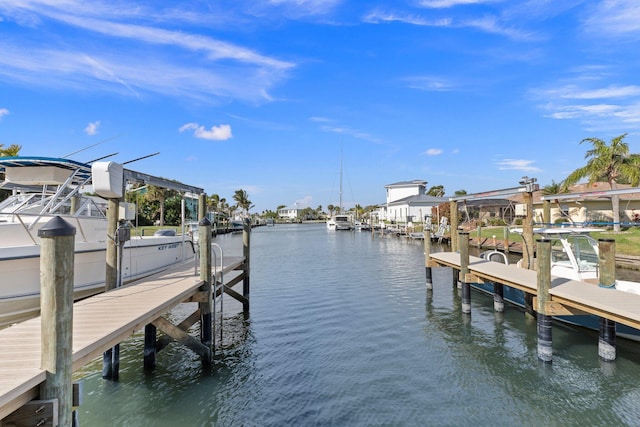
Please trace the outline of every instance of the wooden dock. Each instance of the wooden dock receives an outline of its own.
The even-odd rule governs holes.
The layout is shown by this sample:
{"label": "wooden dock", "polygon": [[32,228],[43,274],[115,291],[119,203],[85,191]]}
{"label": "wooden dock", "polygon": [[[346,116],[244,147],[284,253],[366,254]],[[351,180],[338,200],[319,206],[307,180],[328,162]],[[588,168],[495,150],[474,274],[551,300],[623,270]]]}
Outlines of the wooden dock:
{"label": "wooden dock", "polygon": [[[203,282],[195,272],[195,263],[191,262],[149,277],[133,284],[112,290],[75,303],[73,307],[73,347],[72,362],[74,371],[103,354],[107,350],[130,337],[133,333],[155,322],[163,322],[163,315],[182,302],[201,301],[198,295]],[[41,318],[37,317],[0,331],[0,421],[39,396],[39,388],[46,378],[46,372],[41,367]],[[225,274],[245,268],[245,257],[227,258],[222,266],[218,266],[215,283]],[[242,281],[236,276],[230,278],[229,286]]]}
{"label": "wooden dock", "polygon": [[[612,320],[616,322],[640,329],[640,295],[603,288],[595,284],[578,281],[557,277],[552,277],[550,291],[551,300],[547,305],[548,313],[554,316],[567,315],[592,314]],[[470,256],[468,265],[469,273],[466,280],[470,283],[480,283],[489,282],[498,283],[521,290],[537,297],[537,272],[476,257]],[[429,254],[434,266],[447,266],[458,270],[461,268],[460,253],[443,252]]]}

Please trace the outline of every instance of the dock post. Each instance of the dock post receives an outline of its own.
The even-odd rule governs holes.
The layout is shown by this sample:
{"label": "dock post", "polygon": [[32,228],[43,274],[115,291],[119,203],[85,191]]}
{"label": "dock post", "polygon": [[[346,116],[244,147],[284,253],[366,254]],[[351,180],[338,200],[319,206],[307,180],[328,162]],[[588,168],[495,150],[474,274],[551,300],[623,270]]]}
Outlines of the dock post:
{"label": "dock post", "polygon": [[[598,239],[599,253],[599,287],[615,289],[615,240],[611,239]],[[599,335],[598,354],[603,361],[614,361],[616,358],[616,325],[615,321],[601,317],[600,322]]]}
{"label": "dock post", "polygon": [[200,256],[200,279],[203,283],[199,290],[206,292],[208,297],[206,302],[199,302],[201,329],[201,342],[209,349],[208,360],[205,360],[206,363],[211,363],[213,359],[213,354],[215,350],[214,345],[213,319],[212,315],[213,307],[213,292],[215,285],[211,282],[218,279],[212,277],[212,249],[211,242],[212,238],[211,227],[211,223],[205,216],[200,221],[198,225],[199,232],[198,232]]}
{"label": "dock post", "polygon": [[143,365],[144,369],[150,370],[154,368],[156,364],[156,357],[157,327],[152,324],[146,324],[144,331],[144,344]]}
{"label": "dock post", "polygon": [[510,248],[509,239],[509,231],[508,227],[504,227],[503,232],[504,241],[503,245],[504,247],[504,251],[507,255],[509,252],[509,246]]}
{"label": "dock post", "polygon": [[40,399],[58,399],[58,425],[71,426],[73,422],[72,349],[74,267],[74,247],[76,228],[60,217],[55,217],[37,231],[41,241],[40,271],[41,289],[41,368],[46,371],[46,381],[40,385]]}
{"label": "dock post", "polygon": [[[118,225],[119,203],[121,199],[115,198],[108,198],[107,221],[106,258],[105,292],[116,288],[119,282],[118,273],[118,252],[116,240],[116,232]],[[109,379],[117,381],[119,377],[119,343],[114,346],[103,353],[103,367],[102,378]]]}
{"label": "dock post", "polygon": [[430,235],[430,231],[425,228],[424,233],[424,245],[425,263],[426,285],[426,290],[433,290],[432,275],[432,270],[430,264],[431,240]]}
{"label": "dock post", "polygon": [[480,222],[479,223],[477,227],[477,237],[478,239],[477,244],[477,248],[480,249],[481,249],[482,245],[482,226]]}
{"label": "dock post", "polygon": [[458,204],[455,200],[450,202],[450,232],[451,252],[458,252]]}
{"label": "dock post", "polygon": [[551,239],[542,239],[538,241],[538,263],[537,286],[537,336],[538,340],[537,347],[538,359],[544,362],[548,363],[552,362],[552,316],[547,314],[546,309],[547,302],[550,302],[551,266]]}
{"label": "dock post", "polygon": [[545,227],[551,226],[551,204],[550,200],[543,200],[543,222]]}
{"label": "dock post", "polygon": [[504,285],[500,283],[494,281],[494,293],[493,297],[494,301],[494,311],[502,313],[504,310]]}
{"label": "dock post", "polygon": [[249,218],[244,220],[243,225],[243,245],[244,267],[243,292],[243,296],[247,299],[243,303],[243,311],[245,316],[248,315],[250,307],[249,308],[250,286],[250,241],[251,227]]}
{"label": "dock post", "polygon": [[461,267],[459,277],[462,287],[462,313],[467,314],[471,314],[471,304],[470,285],[465,278],[469,271],[468,267],[469,263],[469,232],[460,232],[459,234],[460,263]]}

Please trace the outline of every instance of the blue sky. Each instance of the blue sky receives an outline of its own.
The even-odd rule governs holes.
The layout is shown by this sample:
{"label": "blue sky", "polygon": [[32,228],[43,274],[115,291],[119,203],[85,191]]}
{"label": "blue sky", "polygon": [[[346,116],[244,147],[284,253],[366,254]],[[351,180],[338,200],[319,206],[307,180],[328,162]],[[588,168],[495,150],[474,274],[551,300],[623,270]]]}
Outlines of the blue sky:
{"label": "blue sky", "polygon": [[448,196],[461,189],[471,193],[517,186],[522,176],[536,177],[542,186],[561,179],[585,163],[584,156],[590,145],[579,143],[584,137],[610,138],[625,133],[632,152],[640,152],[640,3],[636,0],[528,0],[407,0],[403,1],[291,0],[246,1],[230,0],[177,2],[165,0],[1,0],[0,5],[0,145],[21,144],[21,155],[59,157],[90,147],[70,157],[85,162],[116,152],[113,161],[124,162],[157,152],[156,156],[127,165],[132,169],[184,182],[231,200],[235,189],[246,189],[257,213],[280,205],[323,206],[339,203],[340,163],[343,159],[343,206],[384,203],[386,184],[418,178],[445,187]]}

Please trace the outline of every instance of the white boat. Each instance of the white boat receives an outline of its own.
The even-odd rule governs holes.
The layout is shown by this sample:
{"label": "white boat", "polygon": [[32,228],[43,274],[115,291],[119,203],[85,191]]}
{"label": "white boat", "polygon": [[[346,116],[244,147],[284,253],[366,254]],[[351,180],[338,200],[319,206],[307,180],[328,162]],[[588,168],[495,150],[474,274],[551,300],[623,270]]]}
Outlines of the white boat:
{"label": "white boat", "polygon": [[[551,275],[590,283],[594,286],[599,286],[599,249],[598,242],[589,234],[603,231],[596,228],[562,227],[560,228],[544,228],[534,229],[534,235],[551,240]],[[576,316],[558,316],[557,320],[593,329],[598,330],[599,324],[598,316],[578,315]],[[614,292],[624,292],[640,294],[640,283],[616,279],[612,284],[601,284]],[[616,324],[616,334],[640,342],[640,330],[620,324]],[[523,292],[513,289],[507,293],[505,288],[505,299],[520,306],[524,306],[524,297]],[[507,257],[501,252],[494,250],[482,252],[481,257],[487,259],[508,264]],[[477,286],[485,291],[492,292],[492,286],[481,285]],[[515,233],[522,234],[522,229],[511,229]],[[522,260],[516,265],[521,266]]]}
{"label": "white boat", "polygon": [[[106,201],[98,197],[90,197],[80,193],[82,186],[91,184],[91,165],[65,159],[34,157],[0,157],[0,172],[4,172],[5,180],[0,184],[0,188],[11,190],[13,194],[0,203],[0,327],[35,316],[40,308],[40,239],[37,231],[55,216],[60,216],[76,228],[74,264],[74,297],[78,299],[101,292],[105,289],[106,261],[107,222],[105,214]],[[194,244],[187,236],[171,230],[152,236],[133,236],[123,245],[120,283],[125,284],[194,258]]]}
{"label": "white boat", "polygon": [[353,223],[350,215],[346,214],[335,214],[331,219],[327,221],[327,227],[329,230],[333,230],[337,231],[341,230],[346,231],[353,229]]}

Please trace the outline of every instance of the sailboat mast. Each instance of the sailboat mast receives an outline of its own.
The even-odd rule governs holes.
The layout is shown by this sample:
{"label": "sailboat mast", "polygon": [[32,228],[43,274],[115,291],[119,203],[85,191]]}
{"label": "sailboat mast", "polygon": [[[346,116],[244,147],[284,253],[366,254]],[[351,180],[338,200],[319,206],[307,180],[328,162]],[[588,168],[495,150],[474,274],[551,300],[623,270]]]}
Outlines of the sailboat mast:
{"label": "sailboat mast", "polygon": [[343,174],[342,167],[342,150],[341,148],[341,152],[340,171],[340,180],[339,199],[339,207],[340,213],[342,213],[343,209],[342,202],[343,204],[342,197],[342,190],[343,192],[342,185],[342,172]]}

